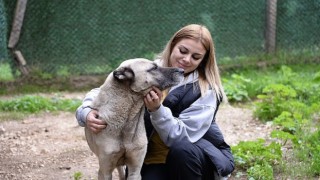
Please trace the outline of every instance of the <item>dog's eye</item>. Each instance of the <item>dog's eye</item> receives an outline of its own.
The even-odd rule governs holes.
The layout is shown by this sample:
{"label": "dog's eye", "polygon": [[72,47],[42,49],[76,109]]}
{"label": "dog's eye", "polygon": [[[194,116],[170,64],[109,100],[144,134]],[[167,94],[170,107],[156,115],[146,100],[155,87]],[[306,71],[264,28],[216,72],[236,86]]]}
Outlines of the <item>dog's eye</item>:
{"label": "dog's eye", "polygon": [[158,67],[159,66],[155,65],[150,69],[149,70],[149,71],[153,71],[158,69]]}

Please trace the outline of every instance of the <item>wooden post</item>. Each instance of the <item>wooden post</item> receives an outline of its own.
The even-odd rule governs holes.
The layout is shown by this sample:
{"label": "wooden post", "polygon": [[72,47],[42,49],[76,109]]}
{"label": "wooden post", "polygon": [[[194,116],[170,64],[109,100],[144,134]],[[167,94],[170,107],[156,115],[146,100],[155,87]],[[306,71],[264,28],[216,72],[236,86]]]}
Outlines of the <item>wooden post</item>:
{"label": "wooden post", "polygon": [[25,12],[27,3],[27,0],[18,0],[16,5],[15,14],[11,31],[8,46],[10,48],[14,48],[18,42],[19,40],[21,30],[23,22]]}
{"label": "wooden post", "polygon": [[276,27],[277,9],[277,0],[266,0],[267,4],[266,13],[266,23],[265,40],[265,44],[266,52],[269,53],[274,53],[276,49]]}
{"label": "wooden post", "polygon": [[27,0],[18,0],[16,6],[14,18],[10,35],[8,46],[11,50],[11,54],[12,52],[14,56],[14,60],[15,60],[20,71],[24,76],[28,75],[28,70],[26,64],[27,64],[20,50],[15,50],[16,45],[17,45],[19,40],[22,27],[25,13],[27,2]]}
{"label": "wooden post", "polygon": [[24,75],[28,75],[29,73],[28,69],[26,65],[26,62],[22,54],[19,50],[15,51],[14,52],[15,57],[14,57],[16,60],[17,61],[20,72]]}

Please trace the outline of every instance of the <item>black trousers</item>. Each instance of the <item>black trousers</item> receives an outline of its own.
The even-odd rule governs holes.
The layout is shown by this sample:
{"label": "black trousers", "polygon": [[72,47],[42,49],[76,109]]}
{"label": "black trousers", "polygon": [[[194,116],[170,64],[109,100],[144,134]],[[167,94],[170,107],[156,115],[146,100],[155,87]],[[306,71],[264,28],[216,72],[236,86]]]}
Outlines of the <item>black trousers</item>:
{"label": "black trousers", "polygon": [[215,167],[211,161],[198,146],[192,143],[188,142],[180,142],[175,144],[171,147],[167,156],[166,163],[164,164],[152,164],[148,165],[144,164],[141,170],[142,180],[214,180],[217,174]]}

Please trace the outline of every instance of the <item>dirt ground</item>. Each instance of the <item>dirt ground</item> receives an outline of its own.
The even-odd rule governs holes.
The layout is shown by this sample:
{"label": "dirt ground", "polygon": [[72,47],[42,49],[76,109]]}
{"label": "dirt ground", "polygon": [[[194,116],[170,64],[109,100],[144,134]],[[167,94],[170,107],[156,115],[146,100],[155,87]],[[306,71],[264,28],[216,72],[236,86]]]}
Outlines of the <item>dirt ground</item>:
{"label": "dirt ground", "polygon": [[[90,151],[85,139],[83,128],[78,126],[75,118],[74,113],[64,112],[56,112],[54,113],[43,113],[35,115],[27,116],[22,120],[16,121],[16,120],[0,122],[0,179],[4,180],[8,179],[12,180],[16,179],[23,180],[38,180],[42,179],[51,180],[61,180],[74,179],[74,175],[80,171],[82,175],[82,179],[97,179],[97,173],[98,165],[97,160],[93,153]],[[234,145],[241,141],[253,140],[259,138],[268,138],[271,130],[270,126],[261,123],[253,118],[251,110],[243,108],[235,107],[225,105],[220,108],[217,115],[217,121],[225,137],[227,143]],[[62,95],[68,98],[75,98],[82,99],[86,93],[73,93]],[[233,174],[229,179],[235,179]]]}

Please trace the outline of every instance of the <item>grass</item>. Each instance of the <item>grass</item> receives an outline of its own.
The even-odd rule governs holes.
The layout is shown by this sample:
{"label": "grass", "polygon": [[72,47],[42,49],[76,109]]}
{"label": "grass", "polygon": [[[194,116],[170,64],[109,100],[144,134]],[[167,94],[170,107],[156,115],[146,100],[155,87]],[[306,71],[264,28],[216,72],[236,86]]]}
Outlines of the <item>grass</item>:
{"label": "grass", "polygon": [[9,63],[0,63],[0,82],[2,81],[6,82],[7,81],[13,81],[14,79],[14,77],[11,71],[11,69]]}
{"label": "grass", "polygon": [[42,112],[49,112],[64,111],[75,112],[76,108],[80,106],[81,102],[81,100],[77,99],[64,99],[57,97],[52,97],[50,98],[41,96],[31,95],[22,95],[24,96],[19,96],[15,98],[4,100],[0,100],[0,121],[8,120],[13,119],[18,120],[22,119],[25,115],[32,114],[36,114]]}
{"label": "grass", "polygon": [[[245,84],[246,88],[245,89],[247,92],[249,97],[253,99],[259,94],[262,93],[262,89],[268,85],[269,84],[276,83],[283,80],[283,78],[287,78],[281,73],[281,66],[271,66],[273,67],[263,68],[252,68],[238,69],[229,71],[222,74],[222,77],[227,79],[230,80],[235,73],[243,78],[251,80],[250,81],[250,82]],[[294,73],[298,74],[297,79],[297,81],[302,82],[307,82],[313,79],[316,73],[320,71],[320,65],[316,64],[306,64],[304,65],[286,65],[290,68],[291,68]],[[239,83],[238,79],[237,82],[231,82],[234,83]]]}
{"label": "grass", "polygon": [[[246,92],[252,98],[248,102],[253,105],[255,114],[260,120],[271,121],[278,126],[278,136],[272,136],[272,139],[282,143],[283,149],[287,149],[281,161],[277,164],[263,163],[259,163],[247,168],[241,173],[246,174],[255,179],[273,179],[274,175],[281,179],[314,179],[319,178],[320,172],[320,156],[318,155],[320,150],[320,133],[317,127],[319,127],[319,117],[320,105],[318,101],[320,97],[318,91],[320,85],[319,76],[320,72],[319,65],[315,64],[309,64],[305,65],[299,65],[277,66],[261,70],[248,69],[243,71],[239,70],[235,72],[230,72],[229,77],[233,77],[231,73],[236,73],[242,77],[228,84],[239,84],[239,79],[249,79],[248,83],[240,82],[242,88],[240,89],[241,93]],[[235,157],[243,155],[251,151],[258,149],[257,147],[243,151],[245,146],[247,148],[250,142],[232,147],[241,150],[235,153]],[[250,154],[248,157],[253,158],[261,156],[264,160],[269,159],[267,155],[259,154],[259,156]],[[270,176],[269,166],[273,166],[273,176]],[[238,164],[243,162],[239,160]],[[265,177],[269,174],[269,178]]]}
{"label": "grass", "polygon": [[[259,110],[257,114],[266,121],[272,121],[279,116],[282,111],[289,111],[292,115],[285,118],[279,119],[283,121],[279,127],[282,132],[278,137],[269,138],[275,141],[282,142],[289,141],[289,143],[284,143],[282,148],[283,154],[283,158],[278,163],[274,164],[267,162],[269,155],[263,152],[255,153],[258,149],[264,147],[256,142],[244,142],[232,147],[236,160],[236,166],[238,169],[234,173],[235,177],[246,177],[256,179],[315,179],[319,178],[320,172],[319,158],[320,146],[314,145],[307,145],[311,143],[320,144],[317,133],[320,122],[319,118],[320,106],[319,101],[320,97],[318,91],[320,87],[320,67],[317,63],[295,64],[284,65],[281,64],[263,67],[255,66],[236,68],[232,68],[222,73],[224,87],[230,102],[234,104],[249,108],[256,112]],[[280,95],[282,93],[288,93],[292,91],[297,94],[293,97]],[[255,164],[251,164],[246,158],[255,159],[262,159],[263,163],[254,159]],[[313,135],[312,140],[304,134]],[[276,152],[273,146],[270,150]],[[293,139],[285,139],[289,137]],[[242,170],[240,166],[244,166]]]}
{"label": "grass", "polygon": [[21,120],[23,120],[26,116],[27,115],[23,112],[14,112],[16,113],[10,112],[1,112],[0,115],[0,122],[3,121]]}

